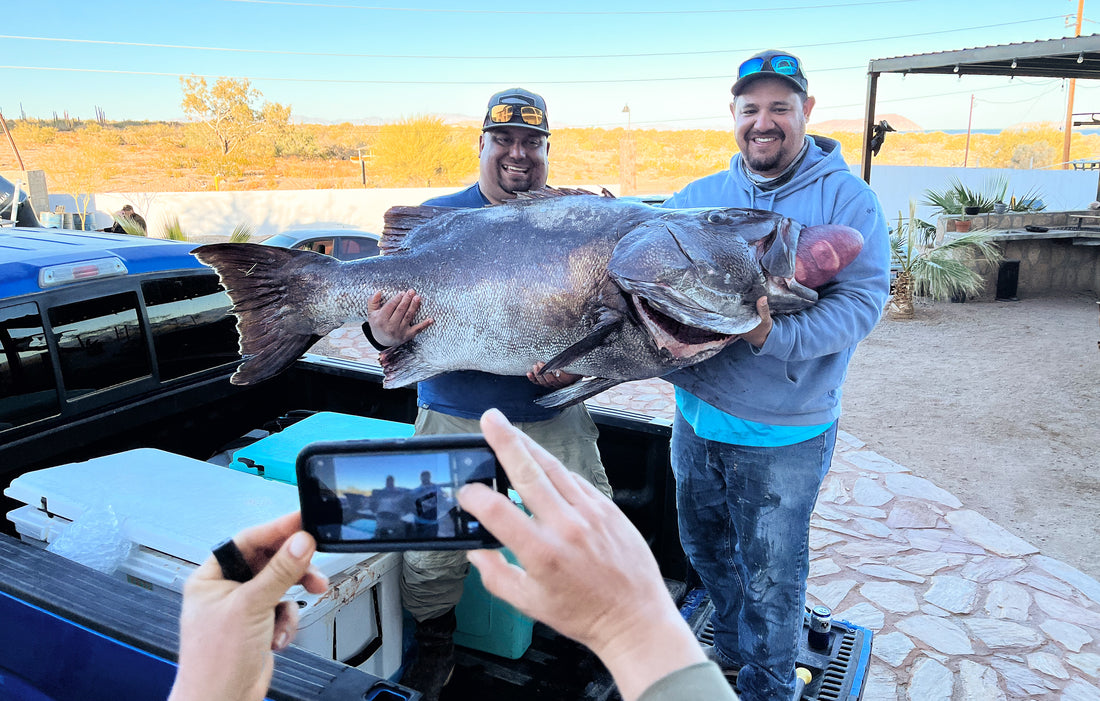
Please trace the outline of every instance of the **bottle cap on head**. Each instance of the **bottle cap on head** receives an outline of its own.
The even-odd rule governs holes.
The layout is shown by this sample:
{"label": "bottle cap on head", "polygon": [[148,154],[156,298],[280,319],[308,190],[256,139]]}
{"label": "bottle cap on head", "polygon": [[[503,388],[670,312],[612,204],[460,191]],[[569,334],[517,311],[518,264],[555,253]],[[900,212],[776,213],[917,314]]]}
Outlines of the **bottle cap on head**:
{"label": "bottle cap on head", "polygon": [[768,50],[757,54],[741,64],[738,71],[738,78],[730,90],[735,97],[740,94],[755,80],[766,77],[779,78],[789,83],[791,87],[803,92],[808,92],[808,82],[803,73],[801,62],[797,57],[785,52],[774,50]]}
{"label": "bottle cap on head", "polygon": [[534,130],[548,135],[550,134],[545,101],[541,96],[520,88],[512,88],[494,94],[489,101],[486,115],[483,124],[483,131],[508,126],[517,126]]}

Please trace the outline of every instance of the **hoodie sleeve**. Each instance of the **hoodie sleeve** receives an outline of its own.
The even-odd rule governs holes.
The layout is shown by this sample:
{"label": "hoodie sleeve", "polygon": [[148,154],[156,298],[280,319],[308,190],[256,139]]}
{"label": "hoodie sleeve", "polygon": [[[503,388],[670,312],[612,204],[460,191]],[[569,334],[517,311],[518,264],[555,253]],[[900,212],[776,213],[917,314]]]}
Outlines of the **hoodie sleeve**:
{"label": "hoodie sleeve", "polygon": [[886,221],[875,196],[869,188],[861,187],[851,197],[837,206],[829,219],[830,223],[848,225],[861,232],[864,238],[864,247],[854,261],[837,275],[835,280],[819,291],[819,301],[812,307],[797,314],[773,316],[773,327],[763,346],[752,352],[786,361],[801,361],[840,352],[854,345],[868,335],[879,319],[889,297],[889,239]]}

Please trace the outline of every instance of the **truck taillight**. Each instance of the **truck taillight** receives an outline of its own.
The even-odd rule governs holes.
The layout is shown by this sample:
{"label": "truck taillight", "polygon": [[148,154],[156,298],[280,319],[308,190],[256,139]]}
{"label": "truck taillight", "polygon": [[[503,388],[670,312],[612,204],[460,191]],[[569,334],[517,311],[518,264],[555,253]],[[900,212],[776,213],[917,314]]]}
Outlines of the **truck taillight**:
{"label": "truck taillight", "polygon": [[107,257],[87,261],[51,266],[41,269],[39,273],[39,287],[46,288],[86,280],[127,274],[127,269],[122,260],[116,257]]}

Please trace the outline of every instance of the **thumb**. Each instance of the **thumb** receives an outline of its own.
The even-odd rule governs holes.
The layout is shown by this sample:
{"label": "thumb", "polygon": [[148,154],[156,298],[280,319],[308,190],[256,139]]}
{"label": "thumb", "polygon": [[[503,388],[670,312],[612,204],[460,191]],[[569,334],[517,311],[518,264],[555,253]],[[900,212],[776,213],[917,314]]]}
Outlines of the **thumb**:
{"label": "thumb", "polygon": [[274,607],[289,588],[299,582],[307,571],[316,546],[314,539],[307,532],[299,531],[288,539],[266,565],[247,586],[252,589],[258,602],[262,602],[265,607]]}

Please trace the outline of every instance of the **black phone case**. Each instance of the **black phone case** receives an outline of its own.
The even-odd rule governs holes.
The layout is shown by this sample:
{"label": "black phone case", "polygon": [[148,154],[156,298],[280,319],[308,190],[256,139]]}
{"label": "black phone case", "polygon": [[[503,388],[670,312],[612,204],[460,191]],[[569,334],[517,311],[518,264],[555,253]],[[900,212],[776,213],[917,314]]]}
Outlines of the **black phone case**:
{"label": "black phone case", "polygon": [[[449,537],[423,540],[336,540],[323,536],[318,525],[330,522],[322,518],[324,509],[319,480],[311,470],[311,460],[319,456],[390,452],[414,452],[433,453],[454,449],[483,448],[492,451],[482,434],[451,434],[396,438],[317,442],[306,445],[297,457],[296,468],[303,527],[317,542],[317,550],[321,552],[382,552],[416,550],[469,550],[502,547],[486,529],[482,529],[482,537],[474,538]],[[497,460],[495,465],[497,490],[507,496],[508,484],[506,475]]]}

